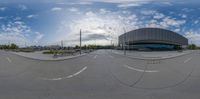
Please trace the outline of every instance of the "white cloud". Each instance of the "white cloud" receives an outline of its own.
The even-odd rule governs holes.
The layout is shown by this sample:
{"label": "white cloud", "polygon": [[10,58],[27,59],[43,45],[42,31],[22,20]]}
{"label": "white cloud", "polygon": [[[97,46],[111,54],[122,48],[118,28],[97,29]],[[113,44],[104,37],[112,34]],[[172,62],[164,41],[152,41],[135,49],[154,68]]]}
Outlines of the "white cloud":
{"label": "white cloud", "polygon": [[[143,21],[144,23],[142,24],[147,24],[144,26],[148,27],[152,27],[163,28],[167,29],[172,28],[180,28],[180,26],[185,24],[186,22],[186,20],[184,19],[180,19],[182,20],[174,18],[170,16],[164,15],[164,14],[154,10],[144,10],[140,12],[142,13],[140,14],[144,15],[143,18],[143,20],[145,20],[148,22]],[[182,14],[181,15],[181,16],[186,17],[187,17],[186,15]],[[152,15],[153,19],[150,19],[150,21],[148,21],[149,19],[147,18],[151,18]],[[177,29],[176,29],[176,31],[181,31]]]}
{"label": "white cloud", "polygon": [[158,28],[161,27],[158,21],[153,19],[152,20],[151,19],[147,25],[146,23],[146,27]]}
{"label": "white cloud", "polygon": [[155,16],[152,17],[155,19],[160,19],[164,17],[165,17],[165,15],[161,13],[156,13]]}
{"label": "white cloud", "polygon": [[78,10],[79,9],[73,7],[68,9],[70,12],[77,12]]}
{"label": "white cloud", "polygon": [[141,14],[146,15],[152,15],[158,12],[154,10],[143,10],[142,9]]}
{"label": "white cloud", "polygon": [[22,47],[25,43],[31,45],[36,43],[43,38],[44,35],[41,33],[37,32],[33,32],[31,28],[26,24],[22,21],[15,21],[13,22],[9,22],[1,25],[0,28],[0,44],[3,44],[14,43]]}
{"label": "white cloud", "polygon": [[198,45],[199,47],[200,45],[200,34],[196,32],[190,31],[192,32],[187,32],[185,33],[185,37],[187,37],[188,38],[190,42],[188,43],[193,43]]}
{"label": "white cloud", "polygon": [[174,5],[170,2],[164,1],[166,2],[162,2],[162,4],[165,4],[170,6]]}
{"label": "white cloud", "polygon": [[[89,38],[87,37],[95,37],[97,44],[101,44],[101,42],[107,42],[103,44],[110,44],[110,40],[113,39],[113,42],[117,43],[118,36],[124,32],[123,28],[126,28],[126,31],[128,31],[136,29],[143,27],[155,27],[168,29],[172,29],[177,32],[183,31],[179,28],[186,23],[186,20],[182,19],[177,19],[173,17],[169,16],[166,15],[155,10],[145,10],[141,11],[142,16],[140,18],[136,15],[131,13],[129,10],[111,11],[104,8],[100,8],[99,10],[84,12],[83,12],[82,16],[73,19],[71,24],[67,21],[63,20],[62,25],[61,23],[58,30],[56,33],[57,38],[56,41],[65,40],[67,40],[69,44],[75,45],[78,44],[79,37],[78,33],[81,28],[83,33],[84,44],[90,44],[94,42],[94,38],[87,39]],[[99,35],[99,38],[97,38],[96,39],[97,35]],[[109,36],[112,35],[112,37]]]}
{"label": "white cloud", "polygon": [[91,2],[82,1],[77,4],[84,5],[91,5],[93,3]]}
{"label": "white cloud", "polygon": [[165,15],[164,14],[159,12],[155,10],[142,10],[141,13],[142,15],[149,16],[153,16],[154,19],[161,19],[165,17]]}
{"label": "white cloud", "polygon": [[52,11],[61,11],[63,9],[59,7],[55,7],[50,10]]}
{"label": "white cloud", "polygon": [[113,3],[130,3],[141,2],[145,2],[156,1],[154,0],[86,0],[84,1],[96,2],[100,2]]}
{"label": "white cloud", "polygon": [[26,5],[24,5],[20,4],[19,6],[18,4],[18,8],[22,10],[27,10],[28,9]]}
{"label": "white cloud", "polygon": [[[106,45],[111,43],[110,42],[111,38],[116,45],[118,37],[118,36],[123,33],[124,33],[124,31],[123,27],[128,31],[138,28],[138,19],[136,15],[121,15],[121,12],[113,12],[101,14],[103,12],[107,12],[107,10],[103,9],[105,10],[100,10],[97,12],[93,12],[91,11],[85,12],[85,14],[81,17],[77,19],[72,20],[72,23],[64,22],[61,24],[56,34],[59,34],[56,41],[64,40],[69,43],[73,45],[74,45],[78,44],[79,40],[79,30],[82,29],[82,33],[83,39],[84,40],[83,44],[94,44],[95,41],[97,45],[98,44],[102,44]],[[67,34],[66,31],[69,31]]]}
{"label": "white cloud", "polygon": [[39,15],[32,14],[30,15],[28,15],[27,18],[32,19],[30,18],[35,18]]}
{"label": "white cloud", "polygon": [[5,11],[6,9],[6,7],[2,7],[1,6],[0,11]]}
{"label": "white cloud", "polygon": [[131,12],[129,11],[124,10],[124,11],[121,12],[124,14],[131,14]]}
{"label": "white cloud", "polygon": [[182,11],[187,12],[191,12],[195,10],[193,9],[187,8],[183,8]]}
{"label": "white cloud", "polygon": [[[61,35],[58,39],[57,41],[62,40],[68,40],[68,42],[73,41],[72,43],[77,44],[78,44],[79,37],[78,34],[80,29],[82,29],[83,33],[83,38],[85,41],[83,42],[88,44],[94,42],[94,38],[87,39],[89,38],[87,37],[94,37],[96,38],[96,42],[97,44],[101,44],[102,40],[103,42],[107,42],[103,44],[110,44],[110,40],[113,39],[113,42],[117,43],[118,36],[125,32],[124,31],[123,28],[125,28],[127,32],[128,31],[136,29],[143,27],[155,27],[168,29],[171,28],[175,28],[175,30],[173,31],[179,32],[181,31],[180,27],[186,23],[186,20],[181,20],[167,16],[154,10],[151,10],[141,11],[142,14],[145,15],[143,19],[134,14],[132,14],[127,10],[120,11],[114,12],[102,8],[95,12],[92,11],[84,12],[85,14],[77,19],[72,20],[72,23],[67,23],[67,21],[60,25],[60,29],[56,33]],[[146,15],[149,16],[153,16],[153,18],[149,20],[148,18],[148,21],[145,17]],[[97,37],[97,35],[99,35],[99,39],[95,37]],[[142,20],[147,20],[145,21],[140,21]],[[66,31],[68,31],[67,35],[66,32]],[[64,38],[63,35],[66,35]]]}
{"label": "white cloud", "polygon": [[146,27],[155,28],[160,28],[160,25],[159,25],[155,23],[149,23],[151,24],[147,24]]}
{"label": "white cloud", "polygon": [[152,2],[158,2],[162,4],[168,5],[172,5],[173,4],[169,1],[174,1],[172,0],[74,0],[74,2],[63,2],[65,1],[56,3],[59,4],[63,4],[78,5],[90,5],[96,2],[99,3],[99,2],[116,4],[120,7],[131,7],[140,5]]}
{"label": "white cloud", "polygon": [[106,8],[102,8],[98,11],[102,14],[105,14],[110,12],[111,11],[104,9]]}
{"label": "white cloud", "polygon": [[9,42],[11,43],[15,43],[19,45],[22,45],[24,41],[25,42],[28,42],[28,40],[25,35],[25,34],[30,32],[30,30],[31,32],[30,27],[28,27],[24,22],[18,21],[14,21],[16,22],[10,22],[6,24],[1,25],[0,32],[0,40],[1,44],[4,44]]}
{"label": "white cloud", "polygon": [[68,3],[66,4],[77,5],[89,5],[93,4],[92,1],[80,1],[78,2]]}
{"label": "white cloud", "polygon": [[171,6],[173,4],[170,2],[171,0],[170,1],[162,0],[84,0],[84,1],[93,3],[94,2],[101,2],[108,3],[117,4],[117,7],[122,8],[135,7],[150,3],[151,2],[159,2],[159,3]]}
{"label": "white cloud", "polygon": [[187,15],[185,14],[180,14],[178,15],[182,18],[187,18]]}
{"label": "white cloud", "polygon": [[184,18],[187,18],[187,15],[184,14],[180,17]]}
{"label": "white cloud", "polygon": [[169,17],[165,17],[161,23],[159,24],[162,26],[166,28],[170,27],[171,26],[175,27],[179,27],[187,22],[185,21],[187,20],[177,20]]}
{"label": "white cloud", "polygon": [[39,32],[35,32],[36,36],[34,40],[33,41],[34,43],[38,43],[44,36],[45,35]]}
{"label": "white cloud", "polygon": [[[177,29],[179,28],[186,23],[186,20],[179,20],[175,18],[171,18],[170,16],[167,16],[161,13],[155,12],[157,13],[152,14],[156,16],[153,16],[153,19],[150,20],[145,23],[142,24],[147,24],[144,26],[148,27],[152,27],[163,28],[167,29],[171,28],[178,28],[176,29],[174,30],[177,32],[181,31],[179,30],[181,29]],[[152,13],[147,13],[150,14]],[[146,20],[145,18],[144,20]]]}
{"label": "white cloud", "polygon": [[180,32],[181,31],[179,27],[178,29],[173,30],[176,32]]}
{"label": "white cloud", "polygon": [[195,23],[193,24],[198,24],[199,22],[199,20],[197,20],[193,22]]}
{"label": "white cloud", "polygon": [[1,29],[3,32],[14,33],[20,34],[30,32],[30,27],[27,26],[24,22],[20,21],[16,21],[14,22],[10,22],[6,24],[8,25],[3,25],[5,24],[1,25]]}
{"label": "white cloud", "polygon": [[23,19],[20,17],[15,17],[14,20],[17,21]]}
{"label": "white cloud", "polygon": [[7,18],[5,17],[0,17],[0,20]]}
{"label": "white cloud", "polygon": [[140,3],[128,3],[124,4],[119,4],[118,7],[121,8],[136,7],[139,6],[143,5]]}
{"label": "white cloud", "polygon": [[96,14],[91,11],[88,12],[86,12],[85,15],[90,17],[94,16],[95,18]]}

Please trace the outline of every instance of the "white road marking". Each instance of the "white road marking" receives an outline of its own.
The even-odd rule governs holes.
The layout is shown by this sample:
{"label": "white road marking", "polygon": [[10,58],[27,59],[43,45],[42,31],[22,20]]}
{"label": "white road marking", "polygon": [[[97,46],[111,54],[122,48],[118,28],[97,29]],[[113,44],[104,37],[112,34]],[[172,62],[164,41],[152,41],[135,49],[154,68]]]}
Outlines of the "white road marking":
{"label": "white road marking", "polygon": [[74,74],[68,76],[65,78],[71,78],[79,74],[88,68],[86,67],[83,68],[79,71]]}
{"label": "white road marking", "polygon": [[94,58],[95,60],[97,57],[97,55],[95,55]]}
{"label": "white road marking", "polygon": [[12,63],[10,62],[12,62],[10,58],[8,57],[5,58],[9,61],[8,62]]}
{"label": "white road marking", "polygon": [[46,78],[41,78],[39,79],[45,80],[54,81],[58,80],[62,80],[62,78],[50,78],[52,79]]}
{"label": "white road marking", "polygon": [[123,66],[129,69],[134,70],[140,72],[146,72],[151,73],[158,72],[160,71],[154,70],[144,70],[132,67],[128,66],[129,65],[125,65]]}
{"label": "white road marking", "polygon": [[188,58],[188,59],[183,62],[186,63],[192,59],[192,57]]}
{"label": "white road marking", "polygon": [[65,77],[59,78],[50,78],[52,79],[45,78],[41,78],[44,80],[49,80],[53,81],[65,79],[71,78],[76,76],[79,75],[79,74],[87,69],[87,66],[83,68],[79,71],[71,75]]}

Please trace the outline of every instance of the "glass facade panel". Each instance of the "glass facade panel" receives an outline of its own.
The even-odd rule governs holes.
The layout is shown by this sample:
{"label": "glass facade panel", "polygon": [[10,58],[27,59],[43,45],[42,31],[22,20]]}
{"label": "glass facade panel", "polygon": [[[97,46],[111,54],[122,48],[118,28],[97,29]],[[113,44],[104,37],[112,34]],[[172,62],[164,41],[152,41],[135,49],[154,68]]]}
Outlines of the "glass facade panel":
{"label": "glass facade panel", "polygon": [[[169,50],[177,47],[176,45],[182,46],[184,45],[188,45],[188,40],[184,37],[183,36],[171,31],[157,28],[142,28],[140,29],[134,30],[121,35],[119,41],[120,44],[119,45],[124,43],[125,42],[129,45],[128,41],[129,42],[130,42],[131,47],[137,46],[141,48],[152,49],[167,49]],[[142,44],[140,45],[135,45],[137,44]],[[152,44],[149,44],[150,43]]]}
{"label": "glass facade panel", "polygon": [[134,45],[135,49],[142,50],[140,49],[149,50],[175,50],[176,46],[175,45],[163,44],[138,44]]}

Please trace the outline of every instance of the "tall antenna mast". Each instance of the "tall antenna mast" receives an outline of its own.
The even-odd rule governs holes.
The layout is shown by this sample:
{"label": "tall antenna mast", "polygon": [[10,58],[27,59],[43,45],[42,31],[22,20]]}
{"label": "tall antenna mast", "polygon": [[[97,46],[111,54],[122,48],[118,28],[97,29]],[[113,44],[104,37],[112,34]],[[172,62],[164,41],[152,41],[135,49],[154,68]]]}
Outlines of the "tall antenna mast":
{"label": "tall antenna mast", "polygon": [[81,35],[82,37],[81,28],[80,30],[80,55],[81,53],[81,48],[82,40]]}

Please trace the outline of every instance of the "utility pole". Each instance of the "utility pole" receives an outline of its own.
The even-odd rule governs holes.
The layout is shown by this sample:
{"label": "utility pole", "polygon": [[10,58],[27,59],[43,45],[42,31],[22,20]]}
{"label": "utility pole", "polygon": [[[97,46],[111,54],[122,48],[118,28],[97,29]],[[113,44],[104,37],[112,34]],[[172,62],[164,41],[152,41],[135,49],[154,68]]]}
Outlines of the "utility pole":
{"label": "utility pole", "polygon": [[26,45],[26,41],[25,44],[25,49],[27,46]]}
{"label": "utility pole", "polygon": [[124,29],[124,33],[123,37],[124,35],[123,40],[123,44],[124,42],[123,47],[124,51],[124,55],[126,55],[126,43],[125,45],[126,39],[126,32],[125,28],[122,29]]}
{"label": "utility pole", "polygon": [[63,40],[61,40],[61,46],[63,50]]}
{"label": "utility pole", "polygon": [[110,34],[111,42],[111,46],[110,44],[111,48],[111,53],[113,49],[114,51],[114,33],[112,31]]}
{"label": "utility pole", "polygon": [[110,47],[112,53],[112,33],[110,31],[110,44],[111,42]]}
{"label": "utility pole", "polygon": [[10,41],[10,39],[8,44],[11,45]]}
{"label": "utility pole", "polygon": [[82,40],[81,35],[82,37],[81,28],[80,30],[80,56],[81,54],[81,46]]}
{"label": "utility pole", "polygon": [[126,34],[126,38],[128,47],[127,45],[128,52],[130,49],[129,40],[130,42],[129,37],[127,32]]}
{"label": "utility pole", "polygon": [[112,38],[111,41],[111,46],[110,44],[111,51],[111,53],[113,48],[111,47],[113,47],[112,44]]}

